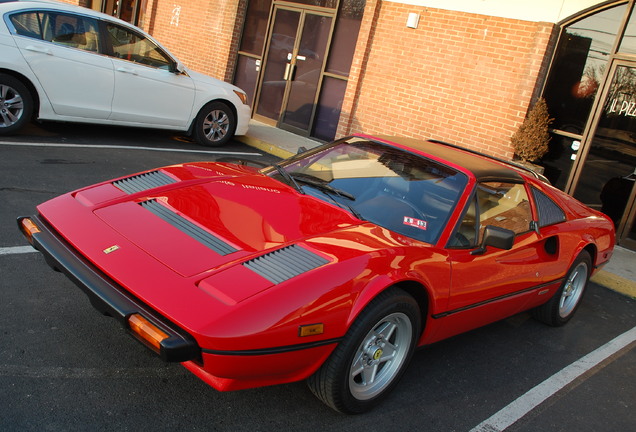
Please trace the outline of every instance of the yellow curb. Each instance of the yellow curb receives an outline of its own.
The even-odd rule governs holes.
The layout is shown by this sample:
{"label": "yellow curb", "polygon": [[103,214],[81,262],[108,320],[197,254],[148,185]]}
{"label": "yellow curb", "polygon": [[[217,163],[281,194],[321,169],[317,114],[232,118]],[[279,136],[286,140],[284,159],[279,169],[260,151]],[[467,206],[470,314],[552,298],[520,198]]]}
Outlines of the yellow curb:
{"label": "yellow curb", "polygon": [[286,159],[296,154],[265,142],[257,138],[247,135],[242,136],[235,136],[234,139],[257,149],[265,152],[282,159]]}
{"label": "yellow curb", "polygon": [[601,270],[591,278],[591,281],[595,283],[603,286],[630,297],[636,299],[636,283],[617,275]]}

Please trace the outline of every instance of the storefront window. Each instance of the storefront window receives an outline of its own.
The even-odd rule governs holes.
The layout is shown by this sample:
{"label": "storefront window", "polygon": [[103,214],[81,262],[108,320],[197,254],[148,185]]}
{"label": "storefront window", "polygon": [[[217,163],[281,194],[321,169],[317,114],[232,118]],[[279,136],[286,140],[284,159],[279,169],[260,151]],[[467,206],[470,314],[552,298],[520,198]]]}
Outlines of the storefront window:
{"label": "storefront window", "polygon": [[618,51],[622,53],[632,54],[636,54],[636,10],[633,10],[627,26],[623,35],[620,46]]}
{"label": "storefront window", "polygon": [[622,4],[587,17],[567,26],[563,31],[544,93],[550,114],[554,119],[552,128],[570,133],[582,134],[608,63],[615,40],[626,11],[627,4]]}
{"label": "storefront window", "polygon": [[574,196],[582,202],[603,212],[611,218],[618,229],[635,182],[636,156],[636,140],[633,133],[636,128],[636,67],[626,66],[618,66],[615,70],[611,85],[602,109],[598,125],[592,139],[590,149],[583,167],[583,171],[576,189]]}
{"label": "storefront window", "polygon": [[330,141],[334,139],[340,117],[342,105],[346,88],[347,81],[329,77],[325,77],[322,88],[317,110],[313,136],[326,141]]}
{"label": "storefront window", "polygon": [[243,34],[239,51],[260,56],[263,48],[264,40],[267,30],[269,15],[272,0],[254,0],[248,2],[248,5],[245,20]]}
{"label": "storefront window", "polygon": [[333,8],[337,7],[338,0],[287,0],[294,3],[296,3],[311,6],[316,6],[329,8]]}
{"label": "storefront window", "polygon": [[362,18],[366,2],[365,0],[345,0],[342,5],[336,24],[331,45],[331,50],[326,69],[327,72],[344,76],[348,76],[352,62]]}
{"label": "storefront window", "polygon": [[602,83],[604,75],[610,61],[618,32],[623,21],[628,5],[624,3],[588,16],[565,27],[562,32],[544,92],[550,117],[553,118],[551,138],[548,152],[540,161],[545,170],[546,177],[557,187],[563,190],[567,189],[573,167],[583,146],[582,135],[589,121],[591,111]]}

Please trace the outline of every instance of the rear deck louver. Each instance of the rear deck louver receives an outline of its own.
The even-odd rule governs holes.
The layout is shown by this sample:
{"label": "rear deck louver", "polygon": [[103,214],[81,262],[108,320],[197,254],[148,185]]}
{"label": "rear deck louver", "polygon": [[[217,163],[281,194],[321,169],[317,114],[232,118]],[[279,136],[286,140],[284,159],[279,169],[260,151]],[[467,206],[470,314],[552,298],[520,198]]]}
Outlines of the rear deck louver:
{"label": "rear deck louver", "polygon": [[115,181],[112,184],[121,190],[129,194],[131,194],[143,191],[174,183],[176,183],[176,180],[159,171],[153,171],[142,174]]}
{"label": "rear deck louver", "polygon": [[148,210],[163,220],[214,251],[221,255],[226,255],[238,251],[234,247],[220,239],[204,229],[185,218],[173,212],[172,210],[153,199],[138,203],[144,208]]}
{"label": "rear deck louver", "polygon": [[246,262],[243,265],[275,284],[283,282],[301,274],[321,266],[329,262],[327,259],[317,255],[298,245],[293,245],[272,252]]}

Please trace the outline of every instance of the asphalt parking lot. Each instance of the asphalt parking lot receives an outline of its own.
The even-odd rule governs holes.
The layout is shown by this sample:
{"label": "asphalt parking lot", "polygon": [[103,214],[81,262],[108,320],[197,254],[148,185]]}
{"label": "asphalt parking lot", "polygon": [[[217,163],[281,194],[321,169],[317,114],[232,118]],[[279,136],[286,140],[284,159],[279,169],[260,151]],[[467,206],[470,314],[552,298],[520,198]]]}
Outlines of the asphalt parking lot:
{"label": "asphalt parking lot", "polygon": [[335,413],[315,399],[303,382],[230,393],[216,392],[177,364],[165,364],[124,332],[117,323],[93,310],[87,298],[64,276],[49,269],[40,255],[30,250],[18,232],[14,218],[33,213],[36,204],[84,185],[159,166],[197,160],[215,160],[232,156],[271,163],[275,158],[237,142],[218,150],[200,147],[168,132],[88,126],[48,124],[43,128],[34,125],[18,136],[0,138],[0,388],[0,431],[116,430],[249,431],[302,430],[496,431],[505,429],[512,431],[624,431],[636,429],[636,301],[592,283],[575,318],[563,328],[550,328],[522,314],[418,351],[398,388],[385,403],[366,415],[346,416]]}

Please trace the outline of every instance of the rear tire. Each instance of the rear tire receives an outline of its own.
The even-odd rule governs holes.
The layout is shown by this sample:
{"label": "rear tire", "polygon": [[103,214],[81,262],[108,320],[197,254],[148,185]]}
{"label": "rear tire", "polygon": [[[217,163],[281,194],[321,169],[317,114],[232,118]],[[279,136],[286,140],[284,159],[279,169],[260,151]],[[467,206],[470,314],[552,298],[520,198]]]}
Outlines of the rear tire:
{"label": "rear tire", "polygon": [[196,140],[200,145],[217,147],[226,144],[233,136],[237,126],[236,117],[230,107],[225,103],[218,101],[214,101],[205,105],[200,111],[195,120],[193,135]]}
{"label": "rear tire", "polygon": [[398,288],[392,288],[377,296],[362,312],[350,328],[342,341],[318,371],[307,380],[308,386],[315,395],[334,410],[349,414],[355,414],[368,411],[384,399],[396,385],[403,374],[413,354],[420,332],[421,323],[419,306],[412,296]]}
{"label": "rear tire", "polygon": [[578,308],[582,299],[588,282],[590,277],[592,260],[590,254],[586,251],[582,251],[572,265],[569,270],[564,281],[559,289],[548,302],[532,310],[533,317],[542,322],[551,326],[561,326],[567,323],[572,317]]}
{"label": "rear tire", "polygon": [[30,121],[33,113],[33,98],[30,92],[22,82],[15,78],[9,75],[0,73],[0,135],[6,135],[14,133],[23,127],[26,123]]}

